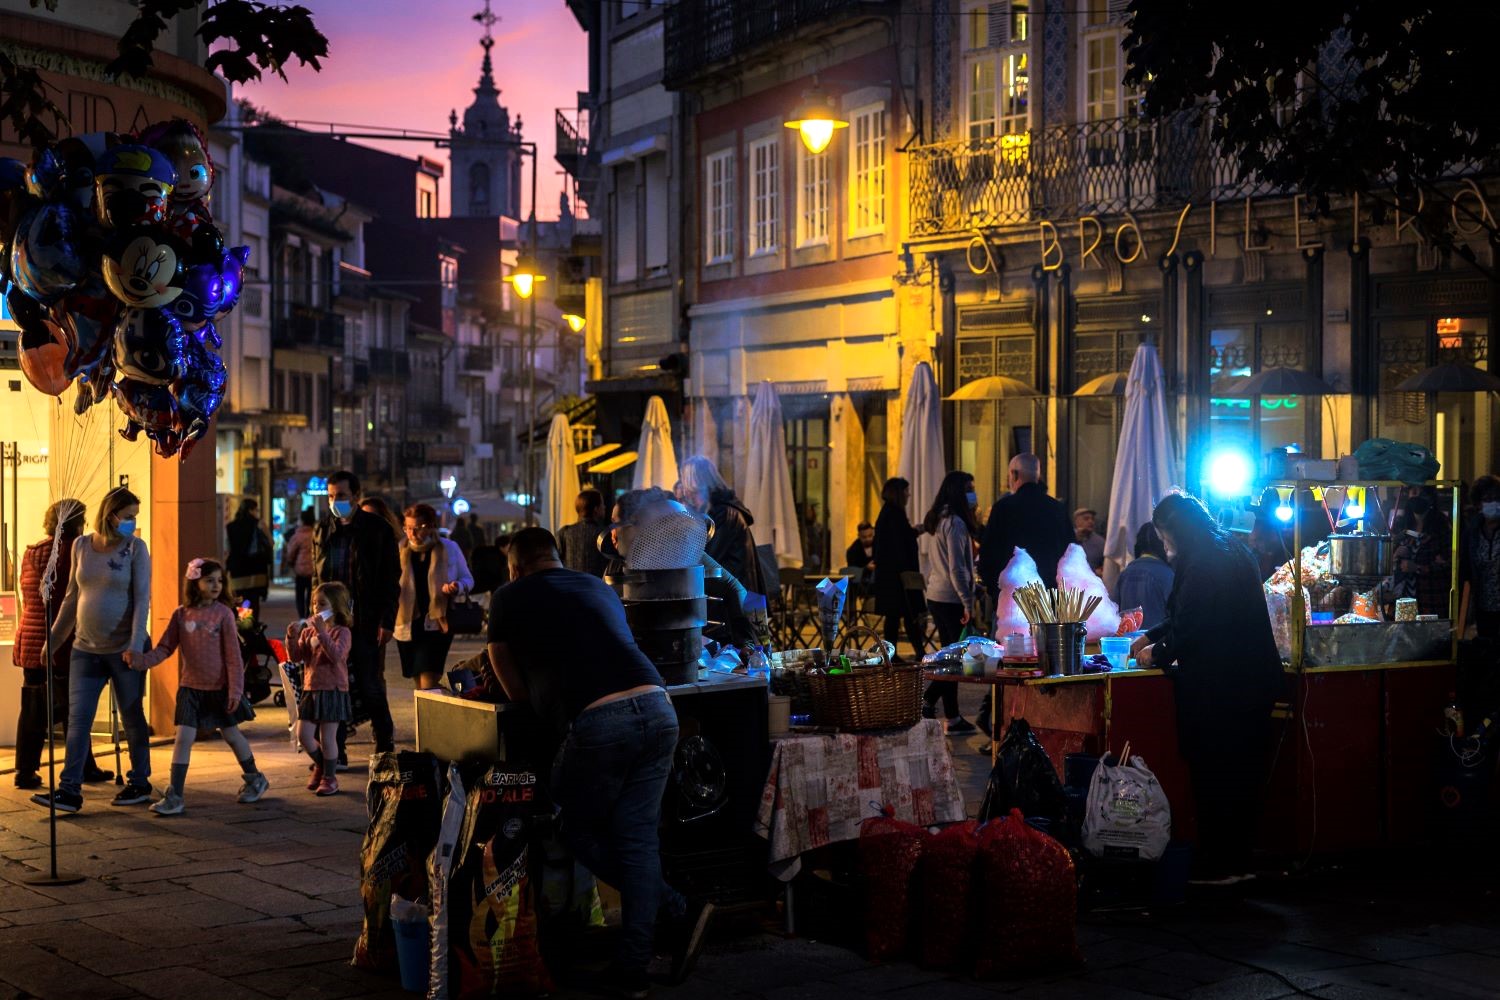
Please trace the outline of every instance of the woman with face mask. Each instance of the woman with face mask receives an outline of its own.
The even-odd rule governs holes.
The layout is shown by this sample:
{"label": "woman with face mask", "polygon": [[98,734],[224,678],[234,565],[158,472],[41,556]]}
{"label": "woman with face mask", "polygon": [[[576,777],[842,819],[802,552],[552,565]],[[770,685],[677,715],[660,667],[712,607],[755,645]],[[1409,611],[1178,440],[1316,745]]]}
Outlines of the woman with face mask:
{"label": "woman with face mask", "polygon": [[[94,532],[77,540],[71,548],[72,563],[66,592],[51,630],[54,649],[74,635],[69,671],[69,711],[64,769],[54,799],[58,811],[77,812],[83,805],[81,786],[90,755],[92,725],[105,684],[112,686],[129,747],[130,768],[124,788],[113,798],[113,805],[124,806],[151,802],[149,731],[143,710],[146,676],[140,662],[148,644],[151,565],[146,545],[136,534],[140,500],[122,486],[106,495],[97,512]],[[32,801],[47,806],[48,795],[40,792]]]}
{"label": "woman with face mask", "polygon": [[[932,536],[930,569],[926,580],[925,597],[942,647],[957,642],[964,626],[973,620],[976,607],[976,582],[974,540],[979,535],[975,512],[977,501],[973,477],[966,472],[954,471],[947,474],[924,520],[924,529]],[[957,683],[950,681],[933,681],[924,695],[924,716],[934,718],[937,700],[942,699],[949,734],[967,734],[976,728],[960,715]]]}
{"label": "woman with face mask", "polygon": [[[1500,638],[1500,476],[1486,475],[1477,478],[1471,488],[1470,497],[1473,513],[1466,525],[1461,553],[1462,557],[1460,578],[1463,582],[1464,606],[1468,610],[1481,638]],[[1469,620],[1461,610],[1460,622]]]}
{"label": "woman with face mask", "polygon": [[1238,881],[1249,873],[1261,791],[1266,784],[1271,730],[1270,712],[1285,683],[1256,561],[1246,546],[1221,529],[1200,500],[1184,494],[1171,494],[1157,504],[1152,521],[1172,562],[1173,580],[1166,606],[1166,618],[1131,645],[1141,667],[1166,669],[1173,678],[1180,754],[1187,763],[1196,802],[1198,839],[1194,862],[1198,881],[1225,883]]}
{"label": "woman with face mask", "polygon": [[1447,521],[1435,504],[1435,491],[1424,489],[1406,501],[1403,515],[1396,524],[1395,572],[1393,576],[1395,598],[1413,598],[1418,601],[1418,614],[1434,614],[1446,619],[1450,613],[1449,598],[1451,587],[1451,538]]}
{"label": "woman with face mask", "polygon": [[446,613],[450,600],[471,590],[474,582],[462,552],[456,543],[438,535],[438,518],[434,508],[426,504],[416,504],[404,510],[404,537],[400,545],[400,594],[394,633],[404,677],[413,678],[418,690],[440,686],[453,636],[449,629]]}

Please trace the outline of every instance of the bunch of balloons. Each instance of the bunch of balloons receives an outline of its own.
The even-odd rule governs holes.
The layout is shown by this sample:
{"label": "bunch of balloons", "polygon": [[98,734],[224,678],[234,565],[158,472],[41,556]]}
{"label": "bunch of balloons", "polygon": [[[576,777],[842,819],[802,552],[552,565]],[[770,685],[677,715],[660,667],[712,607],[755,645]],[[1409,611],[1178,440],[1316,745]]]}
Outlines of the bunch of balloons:
{"label": "bunch of balloons", "polygon": [[120,434],[130,441],[145,433],[160,456],[186,455],[205,432],[222,401],[226,375],[214,322],[232,309],[239,298],[249,247],[226,248],[207,208],[215,170],[200,131],[191,123],[180,119],[153,124],[136,134],[96,133],[63,139],[39,151],[29,166],[15,159],[0,159],[0,289],[20,330],[18,350],[22,373],[39,391],[59,397],[76,382],[75,412],[82,414],[111,394],[128,421]]}

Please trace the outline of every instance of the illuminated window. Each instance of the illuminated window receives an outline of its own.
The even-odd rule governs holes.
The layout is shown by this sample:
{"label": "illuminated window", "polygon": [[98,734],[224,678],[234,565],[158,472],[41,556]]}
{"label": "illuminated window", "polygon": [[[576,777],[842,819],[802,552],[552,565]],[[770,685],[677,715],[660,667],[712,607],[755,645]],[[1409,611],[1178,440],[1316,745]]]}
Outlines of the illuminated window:
{"label": "illuminated window", "polygon": [[992,56],[971,61],[967,74],[968,96],[968,135],[970,139],[988,138],[995,134],[996,118],[996,61]]}
{"label": "illuminated window", "polygon": [[780,135],[753,142],[749,147],[749,161],[751,173],[751,217],[749,229],[749,255],[773,253],[779,249],[780,240],[779,167]]}
{"label": "illuminated window", "polygon": [[883,104],[856,110],[851,116],[851,142],[849,162],[850,232],[853,236],[868,235],[884,231],[886,207],[886,110]]}
{"label": "illuminated window", "polygon": [[829,152],[812,154],[799,144],[797,166],[797,218],[797,246],[802,247],[827,243],[829,232],[830,198],[829,193]]}
{"label": "illuminated window", "polygon": [[707,252],[706,263],[718,263],[730,261],[733,256],[734,170],[734,150],[728,150],[707,156],[705,182],[707,200],[705,248]]}

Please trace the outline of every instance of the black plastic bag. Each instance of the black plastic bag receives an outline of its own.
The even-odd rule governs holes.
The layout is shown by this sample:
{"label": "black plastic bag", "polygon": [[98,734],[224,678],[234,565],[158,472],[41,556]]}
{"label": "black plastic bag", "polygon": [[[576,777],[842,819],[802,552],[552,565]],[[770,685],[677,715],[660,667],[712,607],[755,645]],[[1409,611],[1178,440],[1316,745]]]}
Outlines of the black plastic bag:
{"label": "black plastic bag", "polygon": [[1025,817],[1042,817],[1059,824],[1066,813],[1066,799],[1061,781],[1047,753],[1025,719],[1018,718],[1011,721],[1002,741],[979,813],[980,821],[1007,816],[1012,809],[1019,809]]}
{"label": "black plastic bag", "polygon": [[443,806],[441,774],[436,758],[426,752],[402,751],[375,754],[371,762],[366,794],[369,822],[360,854],[360,883],[364,918],[353,961],[354,966],[385,971],[396,969],[395,938],[390,916],[390,903],[393,893],[412,901],[428,898],[427,860],[437,841]]}

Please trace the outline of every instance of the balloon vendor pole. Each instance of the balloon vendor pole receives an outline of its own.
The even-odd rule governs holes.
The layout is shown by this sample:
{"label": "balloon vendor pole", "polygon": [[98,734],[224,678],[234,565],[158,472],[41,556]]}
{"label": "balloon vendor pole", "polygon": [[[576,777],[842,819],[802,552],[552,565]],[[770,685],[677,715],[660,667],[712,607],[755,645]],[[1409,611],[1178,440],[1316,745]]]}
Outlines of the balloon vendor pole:
{"label": "balloon vendor pole", "polygon": [[[56,743],[54,702],[55,682],[53,664],[53,649],[50,627],[45,642],[45,656],[48,742],[49,870],[27,878],[26,884],[56,886],[76,884],[84,881],[84,876],[66,872],[59,872],[57,860],[57,821],[56,798],[57,788],[55,755]],[[50,595],[46,607],[46,621],[52,620]]]}

